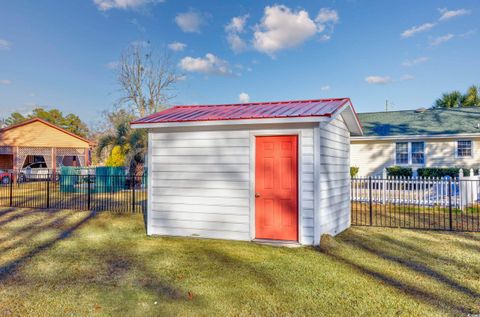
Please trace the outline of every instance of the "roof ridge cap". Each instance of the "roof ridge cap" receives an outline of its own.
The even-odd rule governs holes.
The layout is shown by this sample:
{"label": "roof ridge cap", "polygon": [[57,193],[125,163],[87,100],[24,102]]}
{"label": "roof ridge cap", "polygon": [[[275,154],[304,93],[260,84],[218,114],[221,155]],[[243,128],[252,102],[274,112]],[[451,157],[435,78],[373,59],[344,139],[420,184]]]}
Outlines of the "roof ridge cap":
{"label": "roof ridge cap", "polygon": [[322,102],[330,101],[347,100],[351,100],[347,97],[340,98],[323,98],[317,99],[295,100],[275,101],[259,102],[237,103],[212,104],[184,105],[176,105],[170,108],[185,108],[206,107],[230,106],[236,106],[259,105],[265,105],[278,104],[299,103]]}

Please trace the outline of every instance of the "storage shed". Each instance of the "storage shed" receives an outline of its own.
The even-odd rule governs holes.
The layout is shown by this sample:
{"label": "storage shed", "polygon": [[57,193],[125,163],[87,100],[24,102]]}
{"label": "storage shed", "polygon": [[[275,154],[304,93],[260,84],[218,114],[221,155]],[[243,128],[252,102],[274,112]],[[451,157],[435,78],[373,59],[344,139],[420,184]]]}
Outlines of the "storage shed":
{"label": "storage shed", "polygon": [[337,234],[350,226],[350,194],[349,158],[350,134],[362,135],[362,128],[349,98],[275,102],[194,106],[176,106],[133,122],[131,127],[148,129],[148,186],[147,235],[168,235],[243,240],[276,240],[297,242],[304,245],[318,245],[322,233]]}

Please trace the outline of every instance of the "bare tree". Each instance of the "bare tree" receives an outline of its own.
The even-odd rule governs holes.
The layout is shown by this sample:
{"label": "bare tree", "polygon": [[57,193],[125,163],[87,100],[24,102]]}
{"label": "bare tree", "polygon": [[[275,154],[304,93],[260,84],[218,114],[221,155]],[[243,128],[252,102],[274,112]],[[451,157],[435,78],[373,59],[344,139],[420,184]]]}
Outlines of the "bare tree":
{"label": "bare tree", "polygon": [[175,83],[182,77],[177,72],[176,66],[171,57],[167,52],[157,55],[148,47],[140,45],[132,45],[122,54],[118,70],[118,80],[123,96],[119,99],[118,104],[132,109],[135,114],[139,116],[144,116],[158,111],[165,107],[171,99],[175,97],[174,93]]}

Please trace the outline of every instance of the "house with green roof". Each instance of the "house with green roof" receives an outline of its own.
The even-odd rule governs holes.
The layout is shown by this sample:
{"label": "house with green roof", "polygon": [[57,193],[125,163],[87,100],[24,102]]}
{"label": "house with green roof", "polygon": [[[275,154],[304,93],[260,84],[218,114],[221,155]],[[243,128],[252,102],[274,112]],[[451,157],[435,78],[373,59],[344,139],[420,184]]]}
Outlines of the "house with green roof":
{"label": "house with green roof", "polygon": [[359,167],[359,176],[369,176],[382,175],[384,168],[392,166],[410,166],[415,170],[421,167],[453,167],[476,168],[480,167],[480,154],[478,150],[480,146],[480,108],[473,107],[469,108],[435,109],[424,109],[384,112],[360,113],[358,115],[364,131],[363,136],[351,136],[351,151],[350,155],[351,165]]}

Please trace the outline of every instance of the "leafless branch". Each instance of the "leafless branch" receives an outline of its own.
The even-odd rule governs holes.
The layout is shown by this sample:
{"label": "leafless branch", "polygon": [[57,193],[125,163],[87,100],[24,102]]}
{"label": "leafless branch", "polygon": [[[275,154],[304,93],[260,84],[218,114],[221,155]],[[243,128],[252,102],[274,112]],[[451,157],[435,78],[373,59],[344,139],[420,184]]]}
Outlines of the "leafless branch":
{"label": "leafless branch", "polygon": [[169,53],[165,52],[159,55],[155,54],[152,50],[143,46],[133,45],[126,50],[122,55],[118,71],[118,82],[123,96],[118,101],[119,104],[133,110],[136,115],[143,116],[156,112],[167,106],[170,100],[174,97],[175,85],[181,76],[177,71],[176,67]]}

